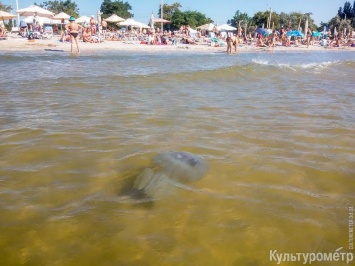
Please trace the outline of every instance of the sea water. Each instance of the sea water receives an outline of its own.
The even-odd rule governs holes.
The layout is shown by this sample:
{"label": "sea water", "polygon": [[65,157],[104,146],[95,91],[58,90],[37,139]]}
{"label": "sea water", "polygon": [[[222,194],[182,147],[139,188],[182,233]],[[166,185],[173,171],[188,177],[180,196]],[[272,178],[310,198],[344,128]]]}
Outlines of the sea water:
{"label": "sea water", "polygon": [[[75,56],[58,52],[0,52],[0,260],[2,264],[59,265],[276,265],[270,256],[272,249],[282,253],[334,252],[338,248],[349,249],[349,208],[355,204],[355,53],[346,51],[324,52],[246,53],[235,55],[221,53],[175,52],[150,53],[146,52],[98,51]],[[168,151],[188,151],[208,160],[209,172],[202,180],[174,190],[171,194],[146,206],[122,197],[119,193],[127,176],[137,175],[149,165],[156,154]],[[339,265],[333,261],[328,265]]]}

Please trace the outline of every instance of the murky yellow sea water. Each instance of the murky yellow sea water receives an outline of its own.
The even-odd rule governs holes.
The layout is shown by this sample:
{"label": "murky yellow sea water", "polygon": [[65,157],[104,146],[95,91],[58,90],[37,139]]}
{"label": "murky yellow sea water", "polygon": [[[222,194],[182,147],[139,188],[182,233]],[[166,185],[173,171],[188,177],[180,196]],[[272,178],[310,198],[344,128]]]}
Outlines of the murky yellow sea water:
{"label": "murky yellow sea water", "polygon": [[[270,253],[276,249],[278,255],[286,253],[332,253],[342,247],[341,252],[350,252],[349,218],[350,208],[355,202],[355,124],[354,53],[242,54],[237,56],[188,54],[122,54],[115,52],[73,58],[67,55],[23,54],[30,67],[38,66],[42,77],[14,77],[9,69],[25,67],[18,55],[0,53],[0,66],[6,62],[7,82],[0,84],[0,264],[5,265],[278,265]],[[152,168],[152,158],[165,151],[187,151],[204,158],[209,164],[208,174],[202,179],[188,184],[169,184],[162,195],[147,202],[121,194],[123,185],[147,168]],[[311,265],[347,265],[345,260],[327,262],[317,261]],[[304,261],[299,261],[282,261],[281,265],[302,265]],[[167,69],[161,67],[164,62],[172,62]],[[90,63],[98,68],[89,68]]]}

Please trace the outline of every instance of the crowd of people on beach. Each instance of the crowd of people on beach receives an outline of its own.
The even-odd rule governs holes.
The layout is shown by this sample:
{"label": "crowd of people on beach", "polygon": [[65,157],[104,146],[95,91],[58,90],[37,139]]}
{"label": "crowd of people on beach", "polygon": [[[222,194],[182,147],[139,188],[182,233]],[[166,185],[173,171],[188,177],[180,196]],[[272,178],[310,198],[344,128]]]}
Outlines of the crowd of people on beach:
{"label": "crowd of people on beach", "polygon": [[[317,45],[329,48],[336,47],[355,47],[353,32],[351,32],[346,37],[340,32],[335,36],[331,36],[330,32],[325,36],[317,37],[313,36],[312,31],[309,27],[305,37],[293,37],[286,34],[293,29],[289,27],[286,28],[282,27],[278,30],[273,30],[270,34],[266,35],[255,33],[253,36],[251,33],[245,34],[241,28],[236,33],[219,31],[216,28],[210,31],[202,31],[201,29],[193,30],[187,25],[176,31],[167,30],[161,31],[159,27],[155,28],[142,29],[136,28],[125,28],[117,29],[113,27],[109,28],[106,21],[103,20],[100,26],[92,17],[89,24],[84,25],[79,38],[84,42],[97,43],[105,41],[121,41],[125,43],[131,43],[153,45],[194,45],[203,44],[216,47],[225,46],[228,53],[237,53],[239,46],[251,46],[269,49],[273,49],[277,46],[293,47],[303,46],[307,47]],[[61,41],[70,41],[69,32],[62,32]]]}
{"label": "crowd of people on beach", "polygon": [[[341,31],[336,36],[332,36],[330,32],[325,35],[316,38],[309,27],[304,37],[291,36],[286,33],[292,31],[291,27],[275,29],[266,34],[256,33],[252,34],[250,33],[246,34],[241,28],[235,32],[218,31],[216,26],[213,30],[208,31],[199,29],[195,30],[191,29],[189,25],[183,26],[177,31],[166,30],[161,31],[160,27],[142,28],[136,28],[130,27],[118,29],[114,27],[109,28],[107,22],[103,19],[99,24],[92,15],[89,22],[81,24],[76,23],[74,17],[70,17],[69,22],[61,32],[59,39],[62,42],[71,42],[72,52],[74,43],[77,47],[77,51],[80,52],[79,41],[90,43],[100,43],[104,41],[120,41],[126,43],[130,43],[152,45],[207,45],[215,47],[226,47],[228,53],[238,53],[238,46],[257,47],[268,49],[273,49],[277,46],[293,47],[302,46],[307,47],[317,45],[328,48],[337,47],[355,47],[354,34],[352,30],[345,37]],[[28,32],[37,32],[42,35],[45,28],[39,21],[36,12],[33,17],[33,23],[28,25],[22,21],[20,22],[19,33],[21,36],[30,38]],[[2,26],[0,29],[0,37],[9,35]],[[58,29],[54,24],[51,28],[52,32],[57,33]]]}

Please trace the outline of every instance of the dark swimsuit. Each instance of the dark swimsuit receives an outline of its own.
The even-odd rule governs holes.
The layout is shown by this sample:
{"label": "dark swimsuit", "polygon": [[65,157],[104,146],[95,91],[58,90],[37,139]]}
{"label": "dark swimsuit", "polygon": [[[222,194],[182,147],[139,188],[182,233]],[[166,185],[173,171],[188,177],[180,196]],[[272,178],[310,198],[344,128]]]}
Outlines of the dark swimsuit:
{"label": "dark swimsuit", "polygon": [[70,35],[72,35],[75,39],[78,35],[78,33],[77,32],[71,32]]}

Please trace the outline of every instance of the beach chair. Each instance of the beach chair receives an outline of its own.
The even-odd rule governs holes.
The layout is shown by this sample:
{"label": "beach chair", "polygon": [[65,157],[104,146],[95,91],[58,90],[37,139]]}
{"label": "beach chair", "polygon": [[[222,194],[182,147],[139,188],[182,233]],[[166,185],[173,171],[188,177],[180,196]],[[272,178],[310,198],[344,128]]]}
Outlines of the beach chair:
{"label": "beach chair", "polygon": [[53,28],[50,26],[46,26],[44,29],[44,31],[42,35],[41,34],[42,39],[51,39],[53,36]]}
{"label": "beach chair", "polygon": [[210,45],[214,47],[222,47],[226,45],[226,43],[222,40],[219,39],[215,37],[214,37],[212,38],[211,39],[211,43]]}
{"label": "beach chair", "polygon": [[13,35],[18,35],[20,32],[18,27],[12,27],[11,32],[9,32]]}

